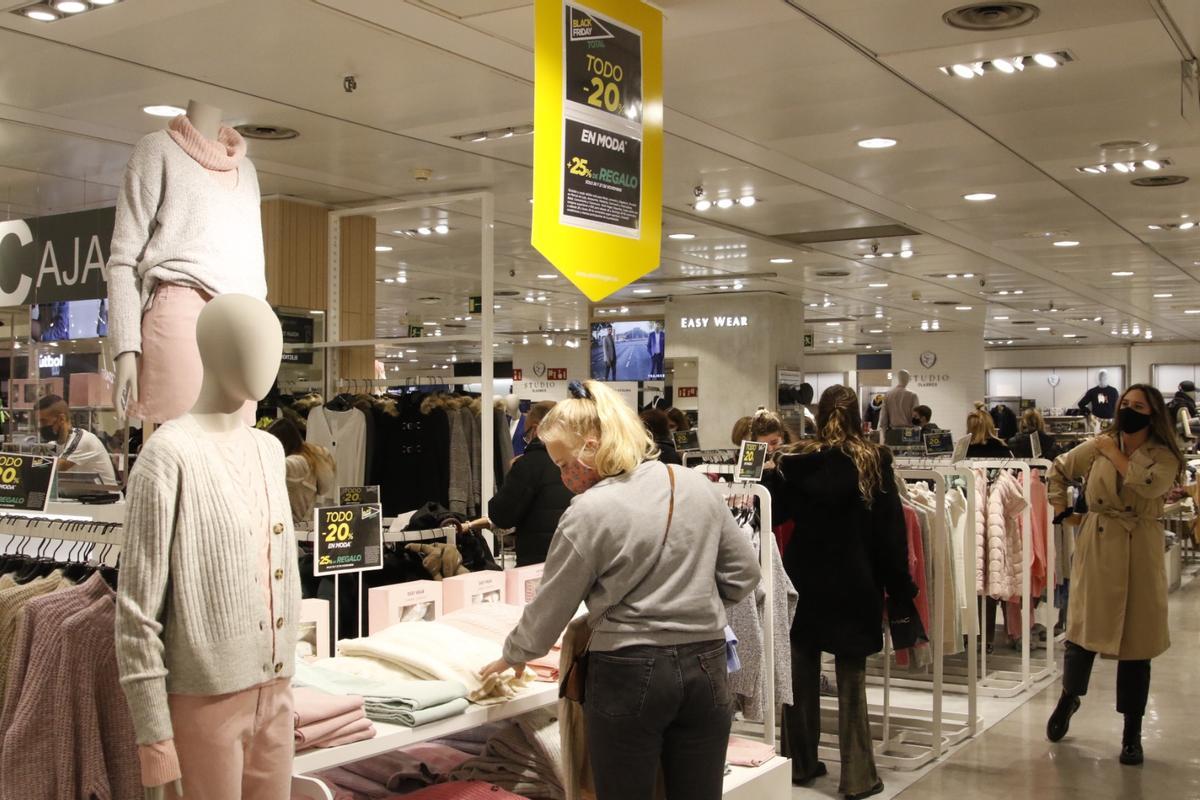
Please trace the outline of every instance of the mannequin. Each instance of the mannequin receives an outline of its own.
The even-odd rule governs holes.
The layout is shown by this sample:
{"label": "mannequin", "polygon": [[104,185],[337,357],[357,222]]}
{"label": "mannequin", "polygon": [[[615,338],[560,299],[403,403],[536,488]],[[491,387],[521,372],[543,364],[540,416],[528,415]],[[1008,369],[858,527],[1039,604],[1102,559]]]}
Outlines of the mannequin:
{"label": "mannequin", "polygon": [[[119,199],[109,264],[109,303],[115,361],[114,406],[122,422],[132,414],[151,424],[160,424],[185,412],[195,400],[201,370],[192,335],[195,318],[206,301],[217,294],[236,292],[265,299],[266,290],[257,176],[252,164],[244,158],[245,142],[237,132],[221,125],[221,109],[190,100],[186,114],[171,121],[167,130],[153,133],[140,140],[130,160]],[[208,179],[195,169],[197,163],[208,173]]]}
{"label": "mannequin", "polygon": [[913,410],[919,403],[918,395],[907,389],[911,379],[911,374],[906,370],[902,369],[897,372],[897,384],[884,397],[882,409],[880,413],[879,428],[884,431],[894,428],[907,427],[912,425]]}
{"label": "mannequin", "polygon": [[263,301],[246,295],[226,294],[214,298],[200,313],[195,336],[204,370],[199,395],[190,413],[162,425],[145,445],[130,478],[117,617],[117,658],[122,684],[134,720],[146,800],[288,800],[294,743],[291,688],[300,593],[282,447],[272,435],[244,426],[240,409],[267,394],[276,377],[282,352],[282,331],[273,310]]}
{"label": "mannequin", "polygon": [[1078,407],[1086,413],[1099,419],[1110,420],[1115,416],[1119,394],[1116,388],[1109,385],[1107,371],[1101,370],[1098,374],[1097,386],[1091,388],[1078,403]]}

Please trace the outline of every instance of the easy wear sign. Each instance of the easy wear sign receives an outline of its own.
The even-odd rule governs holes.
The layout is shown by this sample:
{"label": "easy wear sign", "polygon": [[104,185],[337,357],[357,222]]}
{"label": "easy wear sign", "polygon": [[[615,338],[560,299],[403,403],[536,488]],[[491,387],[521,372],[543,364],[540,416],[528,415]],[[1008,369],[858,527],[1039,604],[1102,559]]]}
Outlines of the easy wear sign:
{"label": "easy wear sign", "polygon": [[107,276],[105,270],[115,221],[115,207],[17,220],[0,221],[0,307],[7,307],[64,301],[102,298],[107,295]]}
{"label": "easy wear sign", "polygon": [[659,266],[662,219],[662,13],[636,0],[590,0],[588,5],[562,0],[536,0],[534,220],[531,244],[592,301],[600,301]]}

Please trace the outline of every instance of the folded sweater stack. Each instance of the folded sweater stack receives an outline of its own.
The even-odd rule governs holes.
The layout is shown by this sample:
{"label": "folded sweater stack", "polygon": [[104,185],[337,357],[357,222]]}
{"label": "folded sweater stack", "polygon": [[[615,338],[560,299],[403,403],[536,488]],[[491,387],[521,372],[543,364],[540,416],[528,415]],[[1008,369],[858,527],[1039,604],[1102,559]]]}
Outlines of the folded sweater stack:
{"label": "folded sweater stack", "polygon": [[[517,627],[523,612],[522,607],[501,603],[484,603],[473,605],[444,615],[437,621],[441,624],[450,626],[465,633],[503,645],[511,631]],[[559,677],[560,645],[556,645],[545,657],[528,662],[527,666],[538,681],[557,682]]]}
{"label": "folded sweater stack", "polygon": [[388,664],[366,658],[338,657],[311,664],[298,662],[293,683],[333,694],[357,696],[368,719],[377,722],[416,727],[463,713],[468,708],[467,689],[457,682],[407,679],[399,677],[400,670],[391,668]]}
{"label": "folded sweater stack", "polygon": [[316,747],[334,747],[375,737],[374,726],[364,713],[364,702],[362,696],[332,694],[306,687],[296,687],[293,692],[295,707],[295,744],[298,751]]}
{"label": "folded sweater stack", "polygon": [[489,783],[532,800],[564,800],[565,796],[559,725],[556,710],[540,709],[517,718],[514,722],[504,726],[486,743],[483,754],[465,762],[450,774],[451,779],[457,781],[480,781]]}

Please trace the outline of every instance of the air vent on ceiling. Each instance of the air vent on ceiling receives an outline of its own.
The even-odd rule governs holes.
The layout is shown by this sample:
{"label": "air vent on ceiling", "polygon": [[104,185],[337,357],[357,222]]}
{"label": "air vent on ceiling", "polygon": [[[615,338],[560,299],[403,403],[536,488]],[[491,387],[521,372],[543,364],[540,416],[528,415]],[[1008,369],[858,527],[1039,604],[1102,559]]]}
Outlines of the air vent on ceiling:
{"label": "air vent on ceiling", "polygon": [[1131,180],[1131,185],[1142,187],[1162,187],[1179,185],[1186,182],[1190,179],[1186,176],[1172,175],[1154,175]]}
{"label": "air vent on ceiling", "polygon": [[425,304],[436,304],[442,302],[442,298],[435,296],[429,296],[425,297],[418,298],[418,301]]}
{"label": "air vent on ceiling", "polygon": [[1037,322],[1033,320],[1015,320],[1017,321],[1012,321],[1008,324],[1015,325],[1033,325]]}
{"label": "air vent on ceiling", "polygon": [[1130,139],[1128,140],[1115,140],[1103,142],[1097,146],[1103,150],[1128,150],[1139,149],[1148,146],[1148,142],[1141,140],[1136,140]]}
{"label": "air vent on ceiling", "polygon": [[856,241],[862,239],[871,240],[892,237],[906,237],[920,235],[917,231],[898,224],[889,225],[839,229],[820,231],[806,231],[779,235],[774,238],[797,244],[811,244],[848,241]]}
{"label": "air vent on ceiling", "polygon": [[950,300],[938,300],[934,301],[931,301],[931,304],[938,306],[956,306],[960,304],[960,301]]}
{"label": "air vent on ceiling", "polygon": [[830,278],[840,278],[849,276],[851,272],[844,270],[830,269],[815,271],[815,275],[819,277]]}
{"label": "air vent on ceiling", "polygon": [[846,317],[830,317],[826,318],[812,318],[805,320],[808,322],[813,324],[820,323],[849,323],[856,322],[855,318]]}
{"label": "air vent on ceiling", "polygon": [[279,126],[252,124],[245,124],[234,127],[244,138],[263,140],[285,140],[297,138],[300,134],[295,129]]}
{"label": "air vent on ceiling", "polygon": [[494,291],[494,297],[512,297],[519,296],[521,293],[515,290],[498,290]]}
{"label": "air vent on ceiling", "polygon": [[444,323],[441,327],[449,329],[465,329],[467,326],[461,323]]}
{"label": "air vent on ceiling", "polygon": [[992,2],[990,3],[975,3],[952,9],[943,15],[943,22],[952,27],[972,31],[1006,30],[1028,24],[1039,17],[1040,9],[1033,4],[1022,2]]}

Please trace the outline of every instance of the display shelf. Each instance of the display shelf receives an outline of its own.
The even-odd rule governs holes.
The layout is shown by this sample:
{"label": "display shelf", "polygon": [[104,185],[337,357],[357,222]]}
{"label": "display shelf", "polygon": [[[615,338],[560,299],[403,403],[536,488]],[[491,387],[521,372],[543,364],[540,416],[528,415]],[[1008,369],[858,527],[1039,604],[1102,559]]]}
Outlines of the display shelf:
{"label": "display shelf", "polygon": [[790,798],[792,793],[791,774],[791,760],[780,756],[776,756],[759,767],[732,767],[732,772],[724,778],[723,797],[727,800],[764,800],[764,798]]}
{"label": "display shelf", "polygon": [[507,702],[486,706],[472,705],[462,714],[415,728],[374,722],[377,735],[371,739],[331,748],[318,748],[296,754],[292,772],[299,774],[310,773],[369,758],[373,756],[475,728],[485,724],[503,721],[557,703],[559,687],[557,683],[538,683]]}

